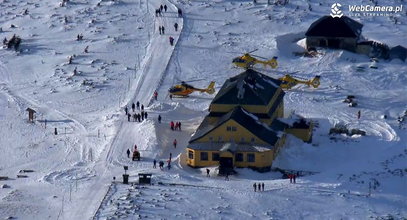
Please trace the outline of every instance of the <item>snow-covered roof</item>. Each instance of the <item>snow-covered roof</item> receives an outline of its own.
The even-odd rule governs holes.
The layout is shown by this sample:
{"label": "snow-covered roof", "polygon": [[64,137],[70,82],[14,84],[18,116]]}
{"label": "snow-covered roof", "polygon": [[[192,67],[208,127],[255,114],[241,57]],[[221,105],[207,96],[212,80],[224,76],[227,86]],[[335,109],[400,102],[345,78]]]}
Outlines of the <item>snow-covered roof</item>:
{"label": "snow-covered roof", "polygon": [[187,148],[194,150],[207,151],[229,151],[233,153],[240,152],[263,152],[268,151],[273,149],[273,147],[271,146],[260,145],[254,144],[254,145],[246,143],[231,143],[217,142],[214,142],[210,143],[192,143],[187,146]]}
{"label": "snow-covered roof", "polygon": [[273,97],[275,93],[278,89],[280,87],[281,81],[270,77],[256,71],[249,69],[242,73],[227,80],[226,81],[214,99],[213,98],[212,104],[231,104],[254,105],[267,105]]}

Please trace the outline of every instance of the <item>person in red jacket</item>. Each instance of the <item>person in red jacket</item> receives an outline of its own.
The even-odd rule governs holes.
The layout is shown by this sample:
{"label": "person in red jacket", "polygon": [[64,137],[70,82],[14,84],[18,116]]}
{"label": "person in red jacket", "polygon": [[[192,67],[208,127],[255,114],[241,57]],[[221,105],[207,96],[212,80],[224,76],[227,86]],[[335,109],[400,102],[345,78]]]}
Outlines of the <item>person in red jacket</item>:
{"label": "person in red jacket", "polygon": [[170,123],[171,130],[174,130],[174,122],[172,120]]}

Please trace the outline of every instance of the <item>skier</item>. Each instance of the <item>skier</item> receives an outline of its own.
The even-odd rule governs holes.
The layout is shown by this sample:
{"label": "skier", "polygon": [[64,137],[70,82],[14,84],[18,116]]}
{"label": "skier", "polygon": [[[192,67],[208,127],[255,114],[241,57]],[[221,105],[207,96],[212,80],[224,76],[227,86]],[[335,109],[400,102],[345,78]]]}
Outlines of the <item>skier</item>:
{"label": "skier", "polygon": [[144,118],[144,112],[142,110],[141,115],[141,119],[143,122]]}
{"label": "skier", "polygon": [[164,5],[160,5],[160,10],[162,11],[164,7],[162,6]]}
{"label": "skier", "polygon": [[258,183],[258,190],[260,193],[261,189],[261,185],[262,184]]}
{"label": "skier", "polygon": [[296,181],[296,175],[294,174],[292,175],[293,179],[293,182],[295,185]]}
{"label": "skier", "polygon": [[178,24],[176,23],[175,22],[174,26],[176,33],[178,29]]}
{"label": "skier", "polygon": [[154,99],[157,101],[158,96],[158,92],[156,90],[154,93]]}
{"label": "skier", "polygon": [[164,163],[165,162],[161,161],[159,163],[159,167],[162,171],[164,164]]}
{"label": "skier", "polygon": [[137,100],[136,106],[139,111],[140,105],[139,100],[138,102]]}
{"label": "skier", "polygon": [[129,148],[128,150],[127,148],[127,155],[129,159],[130,152]]}
{"label": "skier", "polygon": [[159,33],[161,36],[162,33],[161,26],[159,26]]}
{"label": "skier", "polygon": [[361,116],[361,112],[360,109],[357,113],[357,119],[359,120]]}
{"label": "skier", "polygon": [[156,162],[157,162],[154,158],[153,163],[153,168],[156,168]]}
{"label": "skier", "polygon": [[292,174],[288,174],[289,180],[290,178],[290,183],[292,183],[293,177],[292,179]]}
{"label": "skier", "polygon": [[164,26],[161,27],[162,33],[163,36],[165,34],[165,30]]}
{"label": "skier", "polygon": [[256,183],[253,184],[254,192],[256,192],[256,187],[257,189],[256,184]]}
{"label": "skier", "polygon": [[173,46],[174,42],[174,38],[170,36],[169,39],[170,45]]}
{"label": "skier", "polygon": [[129,113],[127,114],[128,120],[129,123],[130,121],[131,115]]}
{"label": "skier", "polygon": [[162,119],[160,114],[159,116],[158,114],[158,122],[161,123],[161,119]]}
{"label": "skier", "polygon": [[210,177],[210,170],[208,168],[206,169],[207,177]]}
{"label": "skier", "polygon": [[262,191],[264,191],[264,183],[262,183]]}
{"label": "skier", "polygon": [[181,122],[178,122],[178,128],[181,132]]}
{"label": "skier", "polygon": [[171,93],[169,96],[169,97],[171,101],[173,97]]}
{"label": "skier", "polygon": [[155,11],[155,16],[158,17],[159,11],[157,8]]}
{"label": "skier", "polygon": [[137,116],[136,112],[133,116],[134,123],[135,122],[137,122]]}
{"label": "skier", "polygon": [[167,161],[168,165],[167,166],[169,171],[171,168],[171,160],[169,160]]}
{"label": "skier", "polygon": [[142,103],[141,108],[141,110],[144,111],[144,105]]}
{"label": "skier", "polygon": [[138,122],[141,122],[141,116],[142,115],[138,114],[137,115]]}
{"label": "skier", "polygon": [[133,101],[132,106],[133,113],[135,110],[135,105]]}
{"label": "skier", "polygon": [[129,107],[125,106],[125,113],[127,116],[128,112],[128,108]]}
{"label": "skier", "polygon": [[167,5],[164,5],[164,11],[167,12]]}
{"label": "skier", "polygon": [[145,114],[144,118],[145,116],[145,119],[147,119],[148,113],[147,112],[143,113]]}
{"label": "skier", "polygon": [[175,139],[174,138],[173,145],[175,149],[177,145],[177,140]]}
{"label": "skier", "polygon": [[174,130],[174,122],[172,120],[170,123],[171,130]]}

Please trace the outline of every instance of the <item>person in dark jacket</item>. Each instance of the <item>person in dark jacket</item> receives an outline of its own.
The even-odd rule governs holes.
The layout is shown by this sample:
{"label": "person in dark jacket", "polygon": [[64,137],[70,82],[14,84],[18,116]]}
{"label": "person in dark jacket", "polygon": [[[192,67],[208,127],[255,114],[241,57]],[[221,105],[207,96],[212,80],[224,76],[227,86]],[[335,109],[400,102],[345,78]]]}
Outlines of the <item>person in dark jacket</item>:
{"label": "person in dark jacket", "polygon": [[164,5],[164,11],[167,12],[167,5]]}
{"label": "person in dark jacket", "polygon": [[126,105],[125,107],[124,111],[125,109],[125,113],[127,116],[128,112],[128,107]]}
{"label": "person in dark jacket", "polygon": [[264,191],[264,188],[265,184],[263,182],[262,184],[262,191]]}
{"label": "person in dark jacket", "polygon": [[253,185],[254,191],[255,193],[256,191],[257,186],[255,182]]}
{"label": "person in dark jacket", "polygon": [[142,103],[141,107],[141,111],[144,111],[144,105]]}
{"label": "person in dark jacket", "polygon": [[161,27],[162,33],[163,36],[165,34],[165,30],[164,26]]}
{"label": "person in dark jacket", "polygon": [[130,122],[131,114],[129,112],[127,115],[128,118],[128,122]]}
{"label": "person in dark jacket", "polygon": [[174,44],[174,38],[170,36],[169,39],[170,45],[173,46]]}
{"label": "person in dark jacket", "polygon": [[153,163],[153,168],[156,168],[156,162],[157,162],[154,158]]}
{"label": "person in dark jacket", "polygon": [[129,159],[130,154],[130,150],[128,149],[127,148],[127,152],[126,152]]}
{"label": "person in dark jacket", "polygon": [[135,105],[136,104],[132,103],[132,107],[133,113],[135,110]]}
{"label": "person in dark jacket", "polygon": [[147,112],[143,113],[145,114],[144,118],[145,116],[145,119],[147,119],[148,113]]}
{"label": "person in dark jacket", "polygon": [[174,26],[176,33],[178,29],[178,24],[176,23],[175,22]]}
{"label": "person in dark jacket", "polygon": [[159,116],[158,114],[158,122],[161,123],[161,119],[162,119],[160,114]]}

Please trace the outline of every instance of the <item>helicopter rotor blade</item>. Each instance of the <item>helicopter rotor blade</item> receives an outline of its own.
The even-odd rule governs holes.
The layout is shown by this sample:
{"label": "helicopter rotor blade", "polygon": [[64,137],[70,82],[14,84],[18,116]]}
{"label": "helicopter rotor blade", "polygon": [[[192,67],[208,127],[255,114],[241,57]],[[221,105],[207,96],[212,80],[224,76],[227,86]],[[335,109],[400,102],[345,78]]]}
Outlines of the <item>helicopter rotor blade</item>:
{"label": "helicopter rotor blade", "polygon": [[259,49],[255,49],[249,52],[246,53],[250,53],[249,54],[254,52],[258,50]]}
{"label": "helicopter rotor blade", "polygon": [[267,58],[260,56],[251,54],[251,56],[256,57],[267,60],[269,58]]}

